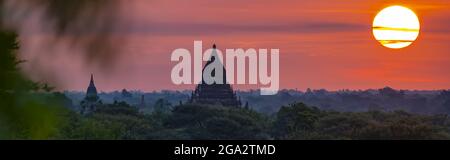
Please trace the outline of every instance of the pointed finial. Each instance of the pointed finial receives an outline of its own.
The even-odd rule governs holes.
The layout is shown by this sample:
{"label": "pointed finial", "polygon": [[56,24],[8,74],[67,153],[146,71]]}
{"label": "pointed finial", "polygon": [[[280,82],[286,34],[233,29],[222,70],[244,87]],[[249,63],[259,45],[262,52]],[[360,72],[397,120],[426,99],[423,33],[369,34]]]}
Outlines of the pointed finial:
{"label": "pointed finial", "polygon": [[94,81],[93,74],[91,74],[90,85],[90,86],[94,86]]}
{"label": "pointed finial", "polygon": [[91,74],[91,80],[90,78],[91,83],[94,81],[93,76],[93,74]]}

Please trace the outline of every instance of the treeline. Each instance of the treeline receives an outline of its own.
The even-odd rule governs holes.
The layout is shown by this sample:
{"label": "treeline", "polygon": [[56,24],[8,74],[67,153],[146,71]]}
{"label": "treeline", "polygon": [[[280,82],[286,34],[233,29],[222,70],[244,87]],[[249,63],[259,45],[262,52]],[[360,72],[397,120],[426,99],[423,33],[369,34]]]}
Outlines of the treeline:
{"label": "treeline", "polygon": [[244,108],[233,108],[217,106],[195,105],[190,104],[164,108],[160,106],[150,114],[143,114],[136,108],[122,102],[101,106],[94,114],[83,116],[71,111],[67,117],[66,122],[54,139],[171,139],[195,139],[222,139],[226,140],[255,139],[305,140],[312,139],[341,139],[345,140],[358,139],[450,139],[450,121],[447,115],[423,115],[413,114],[401,111],[387,112],[376,111],[364,112],[337,112],[321,110],[315,107],[309,107],[302,103],[296,103],[288,106],[284,106],[274,115],[270,116]]}
{"label": "treeline", "polygon": [[[323,89],[317,90],[313,90],[309,89],[305,92],[294,90],[281,90],[278,94],[270,96],[261,96],[259,91],[238,91],[238,95],[241,99],[243,103],[248,102],[250,106],[255,110],[267,114],[274,114],[283,106],[296,102],[302,102],[310,106],[315,106],[324,110],[333,110],[343,112],[364,112],[374,110],[389,112],[397,110],[403,110],[411,113],[426,114],[439,114],[443,113],[450,114],[450,90],[419,91],[409,90],[398,90],[387,87],[380,89],[327,91]],[[117,91],[106,93],[100,93],[99,96],[104,103],[113,103],[115,100],[120,101],[124,101],[131,105],[142,105],[142,96],[144,96],[144,102],[147,106],[147,110],[152,110],[152,105],[159,99],[164,99],[172,103],[179,103],[179,101],[185,101],[189,98],[192,91],[187,90],[183,91],[171,91],[151,92],[147,93],[138,91],[128,91],[124,89],[122,92]],[[68,92],[64,92],[69,98],[73,100],[73,108],[79,107],[80,102],[85,96],[85,92]]]}
{"label": "treeline", "polygon": [[286,107],[282,107],[278,113],[273,128],[275,139],[368,139],[372,140],[385,139],[446,139],[450,138],[449,129],[450,129],[449,120],[447,115],[421,115],[408,113],[403,111],[383,112],[379,111],[359,112],[342,112],[324,111],[314,107],[309,107],[301,103],[297,103]]}
{"label": "treeline", "polygon": [[310,106],[315,106],[324,110],[333,110],[343,112],[363,112],[375,110],[388,112],[392,112],[398,110],[403,110],[411,113],[426,114],[439,114],[443,113],[450,114],[450,90],[421,91],[407,90],[398,90],[388,87],[380,89],[356,90],[327,91],[323,89],[319,90],[313,90],[309,89],[305,92],[293,90],[283,90],[279,92],[279,94],[272,96],[261,96],[252,92],[241,92],[242,99],[249,102],[258,111],[266,113],[274,113],[278,111],[281,106],[287,105],[296,102],[302,102]]}

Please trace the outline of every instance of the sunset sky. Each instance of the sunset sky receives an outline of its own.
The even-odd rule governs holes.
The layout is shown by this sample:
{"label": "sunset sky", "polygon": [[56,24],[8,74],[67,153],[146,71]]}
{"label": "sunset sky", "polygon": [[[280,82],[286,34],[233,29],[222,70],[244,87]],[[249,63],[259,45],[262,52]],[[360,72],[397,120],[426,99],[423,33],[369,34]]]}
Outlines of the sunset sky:
{"label": "sunset sky", "polygon": [[[78,51],[60,42],[52,51],[44,50],[44,42],[50,40],[48,33],[35,28],[46,28],[40,21],[30,21],[34,27],[24,26],[20,32],[20,39],[22,44],[21,57],[30,61],[22,67],[36,80],[54,82],[61,90],[85,90],[88,84],[90,74],[94,72],[97,88],[102,91],[107,91],[123,89],[149,91],[167,89],[192,89],[193,85],[177,86],[172,84],[170,77],[172,67],[176,64],[170,61],[172,50],[179,48],[186,48],[193,51],[193,41],[202,39],[205,49],[216,43],[219,49],[234,48],[280,48],[280,87],[284,88],[304,90],[308,88],[318,89],[323,88],[331,90],[380,88],[387,86],[399,89],[450,89],[450,0],[406,0],[402,1],[372,0],[368,1],[356,0],[248,0],[216,0],[212,1],[202,0],[124,0],[120,11],[121,26],[114,32],[115,38],[125,40],[123,51],[107,71],[95,64],[86,65],[84,59],[69,53]],[[391,5],[402,5],[411,9],[418,15],[421,23],[421,30],[418,40],[408,47],[399,50],[389,49],[379,44],[372,35],[372,23],[377,12]],[[248,89],[250,86],[234,86],[238,89]],[[39,52],[54,52],[51,56]]]}

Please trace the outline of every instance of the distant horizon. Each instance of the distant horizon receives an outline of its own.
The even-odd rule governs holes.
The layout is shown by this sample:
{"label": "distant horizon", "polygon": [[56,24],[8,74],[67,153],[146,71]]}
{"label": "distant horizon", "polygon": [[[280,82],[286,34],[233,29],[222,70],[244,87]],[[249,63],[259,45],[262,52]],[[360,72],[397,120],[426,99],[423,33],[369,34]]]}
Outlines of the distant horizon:
{"label": "distant horizon", "polygon": [[[397,91],[411,91],[428,92],[449,91],[450,91],[450,88],[444,89],[400,89],[387,86],[385,87],[378,88],[360,89],[347,89],[331,90],[324,88],[310,88],[312,91],[325,90],[329,92],[338,92],[347,90],[350,91],[361,91],[376,90],[383,89],[387,87],[388,87]],[[191,91],[195,90],[195,88],[191,89],[172,89],[152,90],[147,90],[131,89],[125,88],[114,90],[107,90],[109,91],[102,90],[97,88],[100,94],[101,93],[105,93],[120,92],[124,89],[130,92],[144,92],[142,93],[161,92],[165,91],[174,92],[178,92],[176,91],[182,92],[187,91]],[[247,89],[241,90],[234,88],[234,91],[241,92],[258,92],[259,89]],[[292,88],[292,89],[285,88],[279,90],[280,92],[289,90],[290,91],[292,90],[300,92],[307,92],[308,88],[304,90]],[[82,90],[64,90],[60,92],[86,92],[86,89]]]}

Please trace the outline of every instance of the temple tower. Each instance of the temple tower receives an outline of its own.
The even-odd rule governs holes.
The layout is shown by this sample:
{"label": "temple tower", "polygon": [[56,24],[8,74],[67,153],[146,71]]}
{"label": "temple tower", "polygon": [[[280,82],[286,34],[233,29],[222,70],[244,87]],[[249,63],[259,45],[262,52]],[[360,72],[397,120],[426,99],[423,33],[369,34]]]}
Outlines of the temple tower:
{"label": "temple tower", "polygon": [[[202,104],[217,105],[231,107],[241,107],[242,103],[241,102],[237,97],[231,86],[226,80],[226,71],[224,66],[223,68],[223,75],[224,81],[223,79],[224,84],[206,84],[202,77],[202,82],[196,86],[196,87],[191,96],[190,103],[198,104]],[[210,59],[206,64],[203,69],[203,71],[204,71],[206,67],[215,61],[217,59],[213,56],[216,52],[216,46],[214,43],[213,48],[213,53]],[[213,70],[212,74],[214,75],[215,73]]]}
{"label": "temple tower", "polygon": [[91,73],[91,77],[89,85],[87,89],[85,98],[81,102],[81,114],[85,115],[88,114],[89,114],[95,111],[98,105],[101,105],[102,103],[100,99],[97,94],[97,90],[95,85],[93,76]]}

